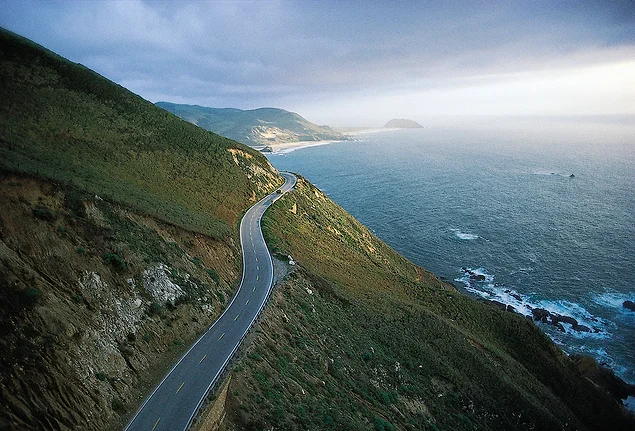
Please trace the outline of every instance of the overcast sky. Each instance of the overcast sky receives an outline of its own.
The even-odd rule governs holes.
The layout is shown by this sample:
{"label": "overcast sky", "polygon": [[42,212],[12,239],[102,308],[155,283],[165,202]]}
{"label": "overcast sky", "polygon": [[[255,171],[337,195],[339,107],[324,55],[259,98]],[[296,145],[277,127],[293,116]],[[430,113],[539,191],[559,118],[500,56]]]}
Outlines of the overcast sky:
{"label": "overcast sky", "polygon": [[613,1],[538,0],[514,1],[260,1],[170,2],[148,1],[0,1],[0,25],[33,40],[71,60],[83,64],[149,100],[249,109],[266,106],[279,107],[297,112],[314,122],[339,126],[379,126],[394,117],[421,120],[432,115],[580,115],[635,114],[635,0]]}

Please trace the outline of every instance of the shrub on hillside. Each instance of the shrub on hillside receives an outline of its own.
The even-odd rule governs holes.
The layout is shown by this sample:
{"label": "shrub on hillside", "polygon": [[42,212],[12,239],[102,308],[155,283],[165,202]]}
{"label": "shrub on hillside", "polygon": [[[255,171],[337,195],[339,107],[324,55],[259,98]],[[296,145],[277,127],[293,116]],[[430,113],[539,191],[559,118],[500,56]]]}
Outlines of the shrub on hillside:
{"label": "shrub on hillside", "polygon": [[103,261],[108,264],[110,264],[118,270],[122,271],[127,269],[127,265],[125,261],[118,255],[115,253],[104,253],[102,256]]}

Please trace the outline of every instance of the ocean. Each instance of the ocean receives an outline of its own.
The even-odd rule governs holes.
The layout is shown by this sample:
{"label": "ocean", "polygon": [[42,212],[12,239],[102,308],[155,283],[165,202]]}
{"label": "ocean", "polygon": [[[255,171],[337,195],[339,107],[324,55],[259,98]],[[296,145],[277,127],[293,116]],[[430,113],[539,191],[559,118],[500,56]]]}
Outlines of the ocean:
{"label": "ocean", "polygon": [[575,318],[580,327],[564,322],[559,326],[537,323],[565,352],[592,355],[628,382],[635,383],[635,313],[621,306],[625,300],[635,300],[635,123],[605,119],[519,119],[509,120],[487,118],[425,127],[356,134],[351,141],[291,149],[267,156],[276,169],[294,171],[306,177],[397,251],[416,264],[455,284],[466,294],[502,302],[529,316],[535,308]]}

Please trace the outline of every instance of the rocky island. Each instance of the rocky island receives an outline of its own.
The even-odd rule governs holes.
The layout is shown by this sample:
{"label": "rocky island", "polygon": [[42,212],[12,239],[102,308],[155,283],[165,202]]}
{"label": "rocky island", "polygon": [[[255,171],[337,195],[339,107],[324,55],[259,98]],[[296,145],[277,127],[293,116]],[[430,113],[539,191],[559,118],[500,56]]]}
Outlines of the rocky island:
{"label": "rocky island", "polygon": [[385,128],[422,128],[424,127],[415,121],[407,119],[392,119],[386,123],[384,127]]}

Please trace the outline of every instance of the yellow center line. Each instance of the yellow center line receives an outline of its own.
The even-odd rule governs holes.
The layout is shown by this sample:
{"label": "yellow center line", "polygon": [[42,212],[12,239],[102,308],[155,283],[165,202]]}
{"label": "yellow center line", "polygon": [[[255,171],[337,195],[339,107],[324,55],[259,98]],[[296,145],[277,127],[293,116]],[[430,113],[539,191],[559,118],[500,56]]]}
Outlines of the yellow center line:
{"label": "yellow center line", "polygon": [[240,314],[236,315],[236,318],[235,316],[234,321],[236,321],[238,319],[239,315]]}
{"label": "yellow center line", "polygon": [[224,332],[219,338],[219,340],[221,340],[225,334]]}
{"label": "yellow center line", "polygon": [[205,354],[199,362],[199,365],[207,356],[207,354]]}
{"label": "yellow center line", "polygon": [[154,431],[156,428],[160,420],[160,416],[155,423],[152,429],[152,431]]}
{"label": "yellow center line", "polygon": [[179,387],[176,392],[177,393],[180,391],[183,386],[185,382],[183,382]]}
{"label": "yellow center line", "polygon": [[246,306],[250,301],[251,300],[247,300],[245,303]]}

